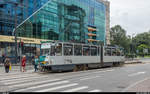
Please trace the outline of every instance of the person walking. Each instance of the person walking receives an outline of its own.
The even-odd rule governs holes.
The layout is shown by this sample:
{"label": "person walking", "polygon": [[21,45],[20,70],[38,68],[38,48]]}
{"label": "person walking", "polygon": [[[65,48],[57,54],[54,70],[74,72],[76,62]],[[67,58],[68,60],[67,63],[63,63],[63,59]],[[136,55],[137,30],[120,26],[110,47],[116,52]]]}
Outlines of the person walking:
{"label": "person walking", "polygon": [[26,56],[24,55],[21,61],[22,61],[22,72],[25,72],[26,60]]}
{"label": "person walking", "polygon": [[6,58],[4,54],[2,56],[2,63],[4,64]]}
{"label": "person walking", "polygon": [[39,61],[38,56],[35,56],[35,63],[34,65],[35,73],[38,69]]}
{"label": "person walking", "polygon": [[10,60],[7,56],[5,60],[4,60],[5,72],[8,73],[9,73],[9,69],[11,65],[10,62]]}

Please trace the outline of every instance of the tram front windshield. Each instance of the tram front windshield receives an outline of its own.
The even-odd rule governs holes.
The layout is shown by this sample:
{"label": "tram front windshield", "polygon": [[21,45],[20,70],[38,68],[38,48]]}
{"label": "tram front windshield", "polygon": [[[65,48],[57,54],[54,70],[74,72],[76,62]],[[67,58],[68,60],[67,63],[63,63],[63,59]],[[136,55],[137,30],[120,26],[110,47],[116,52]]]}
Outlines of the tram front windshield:
{"label": "tram front windshield", "polygon": [[41,54],[42,56],[46,56],[49,55],[49,49],[41,49]]}
{"label": "tram front windshield", "polygon": [[49,48],[43,49],[41,49],[41,55],[44,56],[62,56],[62,44],[56,44],[58,45],[52,44],[51,44]]}

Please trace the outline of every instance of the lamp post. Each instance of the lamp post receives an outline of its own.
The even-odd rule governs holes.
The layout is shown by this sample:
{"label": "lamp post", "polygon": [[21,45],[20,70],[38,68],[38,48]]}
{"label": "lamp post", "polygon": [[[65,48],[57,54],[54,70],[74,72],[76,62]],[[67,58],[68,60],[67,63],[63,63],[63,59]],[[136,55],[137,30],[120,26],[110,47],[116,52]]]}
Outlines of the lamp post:
{"label": "lamp post", "polygon": [[133,45],[134,47],[133,42],[133,38],[135,34],[134,32],[132,35],[131,49],[132,58],[134,58],[133,55],[134,51],[133,53]]}

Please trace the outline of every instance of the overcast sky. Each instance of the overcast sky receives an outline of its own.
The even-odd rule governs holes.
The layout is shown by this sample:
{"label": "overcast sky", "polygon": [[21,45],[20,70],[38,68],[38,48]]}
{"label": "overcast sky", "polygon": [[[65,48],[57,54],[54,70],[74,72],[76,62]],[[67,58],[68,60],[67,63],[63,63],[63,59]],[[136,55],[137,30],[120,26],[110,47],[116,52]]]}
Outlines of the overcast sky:
{"label": "overcast sky", "polygon": [[121,25],[127,32],[128,35],[136,34],[144,32],[148,32],[146,31],[150,30],[150,0],[107,0],[110,1],[110,5],[111,9],[110,8],[111,22],[111,27],[117,24]]}

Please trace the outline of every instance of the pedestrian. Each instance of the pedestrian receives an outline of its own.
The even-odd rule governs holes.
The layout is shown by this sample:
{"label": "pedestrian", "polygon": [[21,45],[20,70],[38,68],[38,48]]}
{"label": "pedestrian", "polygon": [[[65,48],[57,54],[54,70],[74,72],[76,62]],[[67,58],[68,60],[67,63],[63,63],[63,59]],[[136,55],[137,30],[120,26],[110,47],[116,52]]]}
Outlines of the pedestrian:
{"label": "pedestrian", "polygon": [[25,72],[26,60],[26,56],[24,55],[21,61],[22,61],[22,71]]}
{"label": "pedestrian", "polygon": [[4,65],[4,62],[6,58],[4,54],[2,56],[2,62]]}
{"label": "pedestrian", "polygon": [[5,72],[8,73],[9,73],[9,69],[11,65],[10,60],[7,56],[5,60],[4,60]]}
{"label": "pedestrian", "polygon": [[38,56],[35,56],[35,65],[34,63],[35,73],[38,69],[39,61]]}
{"label": "pedestrian", "polygon": [[31,59],[32,65],[35,65],[34,55],[33,57],[32,55],[32,61]]}

